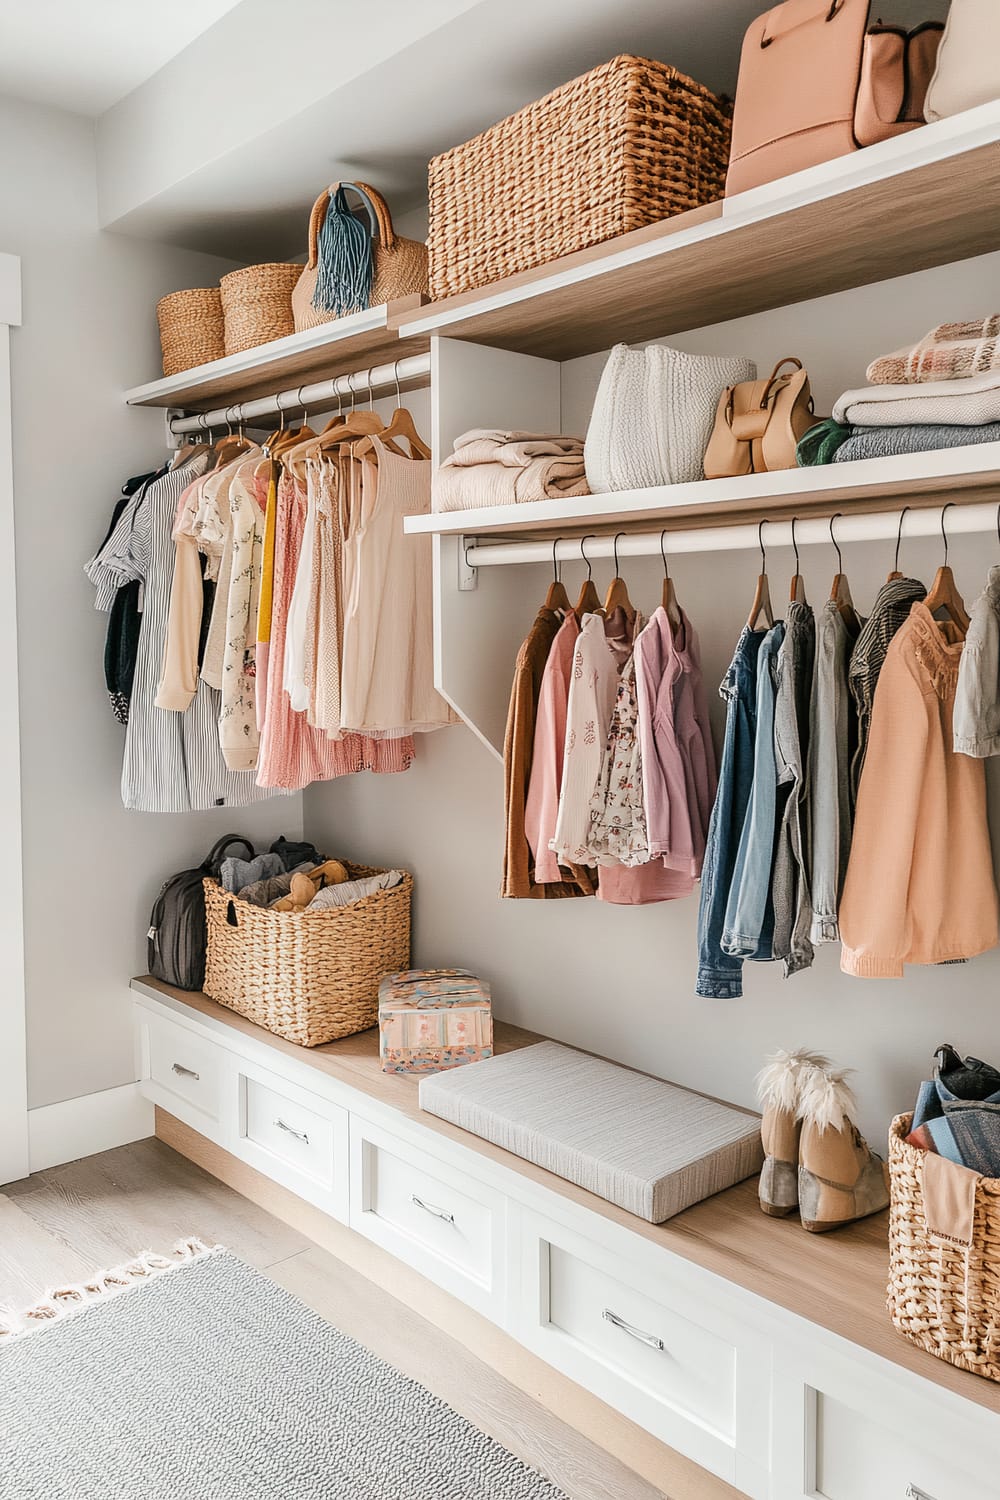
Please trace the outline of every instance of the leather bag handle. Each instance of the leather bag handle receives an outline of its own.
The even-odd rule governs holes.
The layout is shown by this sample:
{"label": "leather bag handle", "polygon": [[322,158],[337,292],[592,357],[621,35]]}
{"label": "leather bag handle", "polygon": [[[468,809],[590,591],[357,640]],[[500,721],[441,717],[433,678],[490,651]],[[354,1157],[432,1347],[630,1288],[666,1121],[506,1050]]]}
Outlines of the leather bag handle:
{"label": "leather bag handle", "polygon": [[803,371],[802,361],[794,356],[787,356],[778,361],[766,383],[761,400],[761,406],[766,408],[771,398],[774,387],[780,380],[790,378],[787,376],[782,377],[780,373],[786,365],[793,365],[796,371]]}
{"label": "leather bag handle", "polygon": [[815,14],[804,16],[784,27],[774,24],[776,18],[783,13],[786,17],[792,8],[785,4],[779,4],[767,14],[760,42],[761,49],[765,49],[775,41],[801,26],[814,23],[821,20],[825,24],[833,21],[844,8],[847,0],[823,0],[817,5]]}
{"label": "leather bag handle", "polygon": [[229,847],[234,844],[241,845],[248,851],[250,859],[255,858],[255,850],[253,844],[243,836],[237,835],[225,835],[219,839],[210,851],[204,862],[202,867],[217,877],[224,856]]}

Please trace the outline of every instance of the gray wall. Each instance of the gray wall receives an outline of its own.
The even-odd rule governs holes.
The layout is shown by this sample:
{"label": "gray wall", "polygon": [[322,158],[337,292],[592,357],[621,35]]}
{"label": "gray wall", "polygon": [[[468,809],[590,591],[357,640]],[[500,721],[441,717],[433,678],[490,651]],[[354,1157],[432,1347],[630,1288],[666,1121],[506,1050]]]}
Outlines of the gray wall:
{"label": "gray wall", "polygon": [[[306,794],[306,825],[336,853],[409,866],[416,874],[415,959],[420,964],[470,964],[493,983],[498,1016],[747,1105],[762,1057],[778,1046],[810,1045],[855,1068],[864,1126],[874,1139],[883,1140],[890,1115],[912,1104],[914,1088],[942,1039],[1000,1062],[1000,950],[962,967],[910,970],[904,981],[861,981],[839,973],[839,947],[823,948],[812,970],[785,981],[778,965],[747,965],[743,1000],[701,1000],[694,995],[697,898],[646,908],[615,908],[592,902],[511,902],[498,899],[502,834],[502,772],[465,726],[422,739],[417,764],[406,777],[380,784],[366,777],[349,785],[311,788]],[[863,383],[865,366],[874,354],[901,346],[944,318],[982,315],[995,306],[999,255],[680,336],[674,342],[692,350],[744,352],[756,358],[763,374],[783,353],[798,352],[813,371],[818,410],[826,413],[840,390]],[[672,567],[678,593],[699,632],[718,739],[723,713],[715,692],[749,608],[758,564],[754,552],[678,557]],[[846,546],[845,563],[858,607],[864,612],[892,565],[893,543]],[[583,431],[603,360],[598,356],[564,367],[563,430]],[[987,567],[1000,559],[995,537],[956,540],[950,557],[969,603],[983,585]],[[836,566],[833,548],[803,548],[803,570],[812,603],[824,601]],[[660,564],[644,561],[626,567],[634,601],[649,612],[659,600]],[[510,570],[511,608],[544,597],[550,574],[545,567]],[[900,565],[929,581],[940,560],[939,544],[905,543]],[[771,554],[772,595],[778,608],[787,595],[792,553],[786,548]],[[1000,830],[1000,765],[989,767],[992,825]],[[567,567],[566,581],[573,596],[583,569]],[[612,569],[598,563],[594,574],[603,589]],[[494,684],[499,699],[506,702],[510,677]],[[523,605],[526,632],[535,605]]]}
{"label": "gray wall", "polygon": [[97,614],[82,566],[100,541],[121,480],[158,462],[165,452],[161,415],[127,411],[120,402],[122,389],[154,377],[160,368],[154,304],[164,292],[217,279],[228,263],[98,232],[93,122],[0,97],[0,250],[22,256],[23,326],[12,333],[16,549],[23,791],[24,885],[30,1106],[40,1106],[128,1082],[135,1077],[126,979],[145,968],[144,937],[152,900],[164,876],[197,862],[216,836],[234,826],[262,836],[301,827],[301,799],[284,800],[249,811],[160,817],[123,811],[119,794],[122,733],[106,705],[101,666],[105,618]]}

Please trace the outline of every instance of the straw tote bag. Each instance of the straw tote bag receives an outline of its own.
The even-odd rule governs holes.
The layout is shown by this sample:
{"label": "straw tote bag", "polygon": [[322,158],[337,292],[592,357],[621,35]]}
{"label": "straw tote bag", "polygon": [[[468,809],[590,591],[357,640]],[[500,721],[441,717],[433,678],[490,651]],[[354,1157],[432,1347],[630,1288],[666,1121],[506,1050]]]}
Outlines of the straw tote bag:
{"label": "straw tote bag", "polygon": [[[342,183],[327,188],[314,203],[309,222],[309,258],[292,295],[295,331],[301,330],[416,293],[428,294],[428,255],[425,243],[396,235],[387,202],[373,187],[362,183]],[[367,226],[352,212],[347,199],[348,190],[358,195],[368,218]]]}

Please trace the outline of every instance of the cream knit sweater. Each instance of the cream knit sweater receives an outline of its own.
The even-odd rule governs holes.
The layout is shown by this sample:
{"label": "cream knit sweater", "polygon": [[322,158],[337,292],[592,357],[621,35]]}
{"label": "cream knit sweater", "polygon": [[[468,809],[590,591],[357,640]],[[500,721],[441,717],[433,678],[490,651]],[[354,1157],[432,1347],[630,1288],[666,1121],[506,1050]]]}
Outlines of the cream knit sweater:
{"label": "cream knit sweater", "polygon": [[623,344],[613,347],[602,375],[585,444],[586,476],[593,494],[694,481],[703,477],[703,462],[720,395],[729,385],[756,378],[756,367],[751,360],[736,356],[701,356],[658,345],[635,349]]}

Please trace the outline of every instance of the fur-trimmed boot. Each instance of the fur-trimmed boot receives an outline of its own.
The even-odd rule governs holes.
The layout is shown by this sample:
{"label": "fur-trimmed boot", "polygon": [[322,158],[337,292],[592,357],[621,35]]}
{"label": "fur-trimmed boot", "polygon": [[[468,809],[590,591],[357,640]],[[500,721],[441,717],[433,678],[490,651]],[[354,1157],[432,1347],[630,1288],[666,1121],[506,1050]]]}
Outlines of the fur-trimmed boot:
{"label": "fur-trimmed boot", "polygon": [[885,1163],[871,1150],[856,1126],[856,1099],[846,1080],[846,1071],[831,1072],[817,1067],[803,1073],[798,1109],[801,1131],[799,1148],[798,1193],[802,1226],[811,1232],[823,1232],[879,1212],[889,1204],[888,1170]]}
{"label": "fur-trimmed boot", "polygon": [[799,1048],[795,1051],[781,1050],[769,1057],[757,1080],[758,1098],[762,1108],[761,1134],[765,1157],[759,1184],[759,1199],[762,1212],[775,1217],[787,1216],[798,1208],[798,1167],[801,1124],[799,1117],[800,1092],[804,1075],[813,1070],[829,1067],[828,1059]]}

